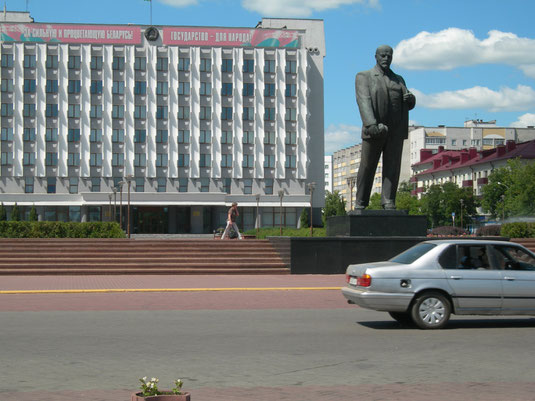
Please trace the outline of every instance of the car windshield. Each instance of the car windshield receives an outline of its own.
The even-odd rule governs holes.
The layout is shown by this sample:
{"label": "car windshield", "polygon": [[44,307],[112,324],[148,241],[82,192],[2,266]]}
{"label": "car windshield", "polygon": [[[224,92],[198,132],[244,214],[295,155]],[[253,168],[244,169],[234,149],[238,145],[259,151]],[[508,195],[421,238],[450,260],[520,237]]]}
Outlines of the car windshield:
{"label": "car windshield", "polygon": [[435,247],[437,244],[427,243],[421,243],[412,247],[389,260],[392,262],[404,264],[410,264],[412,263]]}

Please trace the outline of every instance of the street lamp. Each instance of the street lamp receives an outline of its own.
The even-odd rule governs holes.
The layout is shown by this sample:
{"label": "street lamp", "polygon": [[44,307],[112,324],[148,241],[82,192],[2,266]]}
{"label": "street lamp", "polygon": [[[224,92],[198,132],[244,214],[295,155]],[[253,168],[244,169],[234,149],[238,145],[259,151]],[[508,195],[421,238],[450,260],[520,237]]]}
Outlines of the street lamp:
{"label": "street lamp", "polygon": [[128,189],[127,208],[127,232],[128,238],[131,238],[130,225],[130,200],[131,184],[133,177],[133,175],[126,175],[125,179],[128,185]]}
{"label": "street lamp", "polygon": [[502,223],[504,223],[505,219],[505,195],[503,194],[501,195],[502,205]]}
{"label": "street lamp", "polygon": [[256,223],[256,225],[257,239],[259,235],[259,228],[260,224],[259,217],[259,208],[260,194],[256,194],[255,196],[257,204]]}
{"label": "street lamp", "polygon": [[463,229],[463,207],[464,201],[462,198],[460,201],[461,210],[460,211],[460,221],[461,229]]}
{"label": "street lamp", "polygon": [[108,194],[109,200],[109,208],[108,212],[109,216],[109,221],[113,220],[112,219],[112,194],[110,193]]}
{"label": "street lamp", "polygon": [[308,185],[309,190],[310,194],[310,235],[312,238],[313,234],[313,205],[312,201],[313,197],[313,193],[315,188],[315,182],[310,182]]}
{"label": "street lamp", "polygon": [[120,205],[119,212],[120,210],[119,217],[119,221],[121,229],[123,229],[122,210],[123,210],[122,203],[122,189],[123,185],[127,182],[121,181],[116,184],[119,186],[120,196]]}
{"label": "street lamp", "polygon": [[353,210],[353,196],[352,198],[353,189],[355,186],[356,182],[356,178],[354,177],[348,177],[346,181],[348,186],[349,186],[350,191],[349,204],[349,209],[350,211]]}
{"label": "street lamp", "polygon": [[280,218],[280,236],[282,236],[282,203],[284,195],[284,189],[283,191],[282,189],[278,191],[278,194],[280,198],[280,210],[279,214]]}
{"label": "street lamp", "polygon": [[113,192],[114,199],[113,216],[113,221],[116,222],[116,205],[117,201],[116,197],[117,193],[117,188],[115,187],[112,188]]}

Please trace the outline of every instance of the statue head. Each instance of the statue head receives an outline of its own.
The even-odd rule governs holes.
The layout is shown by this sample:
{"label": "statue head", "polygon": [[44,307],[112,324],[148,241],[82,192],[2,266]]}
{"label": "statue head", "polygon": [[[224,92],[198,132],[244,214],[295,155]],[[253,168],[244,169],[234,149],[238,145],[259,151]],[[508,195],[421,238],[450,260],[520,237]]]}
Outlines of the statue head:
{"label": "statue head", "polygon": [[377,48],[375,55],[375,58],[378,66],[384,71],[386,71],[389,69],[392,62],[393,53],[393,49],[390,46],[386,45],[382,45]]}

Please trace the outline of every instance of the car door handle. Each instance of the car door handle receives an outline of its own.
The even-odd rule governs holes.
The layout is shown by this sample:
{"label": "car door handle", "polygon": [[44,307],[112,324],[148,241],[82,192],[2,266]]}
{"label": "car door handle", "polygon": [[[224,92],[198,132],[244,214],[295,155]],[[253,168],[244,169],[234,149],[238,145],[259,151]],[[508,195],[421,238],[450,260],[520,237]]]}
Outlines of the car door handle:
{"label": "car door handle", "polygon": [[513,281],[517,279],[514,277],[505,276],[504,279],[509,281]]}
{"label": "car door handle", "polygon": [[451,279],[458,280],[462,279],[462,276],[450,276]]}

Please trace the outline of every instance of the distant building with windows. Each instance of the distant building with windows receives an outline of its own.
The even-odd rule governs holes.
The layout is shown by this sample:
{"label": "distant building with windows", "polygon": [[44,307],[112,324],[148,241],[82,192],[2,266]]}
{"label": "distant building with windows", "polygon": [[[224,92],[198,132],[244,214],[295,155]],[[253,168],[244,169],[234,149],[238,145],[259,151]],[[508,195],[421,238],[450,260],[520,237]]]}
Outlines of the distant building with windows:
{"label": "distant building with windows", "polygon": [[[207,233],[225,225],[227,209],[234,200],[240,204],[240,228],[278,225],[281,218],[286,226],[296,226],[302,208],[311,206],[307,183],[317,183],[313,194],[314,218],[320,221],[324,197],[324,172],[319,161],[324,157],[323,64],[325,46],[323,20],[262,19],[255,28],[66,24],[35,23],[28,13],[6,12],[0,24],[1,91],[0,120],[1,130],[0,199],[8,208],[17,203],[26,215],[34,204],[41,220],[86,221],[112,220],[110,203],[126,203],[127,187],[131,189],[133,233]],[[283,215],[279,211],[280,197],[282,193]]]}
{"label": "distant building with windows", "polygon": [[325,191],[333,192],[333,180],[332,182],[333,174],[333,156],[331,155],[327,155],[329,156],[325,156],[325,163],[324,167],[325,171]]}

